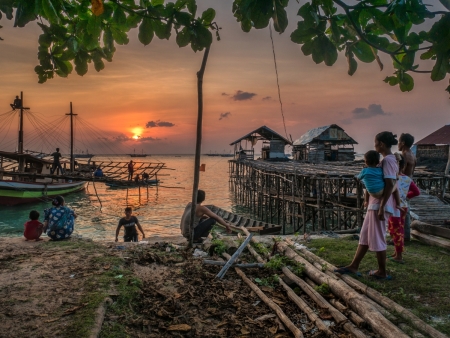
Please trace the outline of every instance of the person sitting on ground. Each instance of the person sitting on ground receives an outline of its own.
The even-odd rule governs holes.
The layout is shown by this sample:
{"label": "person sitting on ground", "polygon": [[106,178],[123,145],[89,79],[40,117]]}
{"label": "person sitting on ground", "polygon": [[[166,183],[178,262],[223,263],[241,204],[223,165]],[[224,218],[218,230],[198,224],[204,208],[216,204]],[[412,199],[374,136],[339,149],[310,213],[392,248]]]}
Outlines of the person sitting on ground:
{"label": "person sitting on ground", "polygon": [[77,215],[73,210],[65,206],[65,202],[63,196],[56,196],[52,201],[52,207],[44,211],[44,227],[43,231],[53,240],[63,240],[69,238],[73,232],[74,228],[74,221]]}
{"label": "person sitting on ground", "polygon": [[94,173],[94,177],[103,177],[104,175],[102,170],[99,166],[95,171]]}
{"label": "person sitting on ground", "polygon": [[[204,201],[206,196],[204,190],[198,190],[197,197],[197,203],[195,211],[194,220],[194,242],[198,243],[202,242],[202,237],[207,237],[212,228],[216,222],[226,227],[227,232],[231,232],[231,229],[229,223],[206,207],[201,205]],[[181,231],[183,236],[189,240],[190,231],[191,211],[191,207],[192,203],[190,201],[185,208],[184,212],[181,219],[180,226]]]}
{"label": "person sitting on ground", "polygon": [[24,236],[26,239],[26,241],[31,240],[39,241],[43,239],[40,237],[43,231],[43,227],[44,225],[39,221],[39,217],[40,215],[38,211],[35,210],[31,210],[29,214],[29,218],[30,220],[25,223],[24,226]]}
{"label": "person sitting on ground", "polygon": [[138,174],[137,174],[134,179],[135,183],[138,184],[139,184],[140,179],[140,175]]}
{"label": "person sitting on ground", "polygon": [[145,238],[145,234],[137,218],[132,215],[132,207],[125,207],[125,217],[120,219],[116,230],[116,235],[115,242],[117,242],[119,233],[122,226],[124,227],[124,242],[138,242],[138,234],[136,230],[136,225],[142,234],[142,237]]}
{"label": "person sitting on ground", "polygon": [[397,184],[400,202],[399,205],[401,215],[399,217],[391,216],[389,217],[388,226],[388,230],[392,239],[395,250],[394,254],[388,257],[389,260],[397,263],[403,264],[404,239],[405,235],[405,219],[408,212],[408,205],[407,201],[412,198],[420,195],[420,191],[410,177],[402,173],[406,165],[406,162],[402,155],[395,153],[398,162],[399,172]]}
{"label": "person sitting on ground", "polygon": [[11,104],[10,105],[13,110],[18,109],[22,107],[22,100],[18,97],[20,96],[16,96],[16,97],[13,103]]}

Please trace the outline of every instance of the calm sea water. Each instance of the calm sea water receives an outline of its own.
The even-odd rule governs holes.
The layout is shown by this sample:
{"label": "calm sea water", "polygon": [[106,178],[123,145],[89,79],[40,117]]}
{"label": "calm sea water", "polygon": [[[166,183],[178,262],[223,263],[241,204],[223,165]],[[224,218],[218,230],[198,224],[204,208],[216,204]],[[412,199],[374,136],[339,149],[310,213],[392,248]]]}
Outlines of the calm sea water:
{"label": "calm sea water", "polygon": [[[65,196],[67,206],[75,210],[78,215],[75,226],[75,234],[96,240],[113,240],[115,236],[115,230],[120,217],[125,216],[123,211],[126,206],[131,206],[144,229],[147,236],[156,235],[180,235],[179,222],[185,206],[191,200],[193,179],[194,155],[188,155],[169,155],[133,159],[139,162],[165,162],[167,167],[175,170],[161,170],[158,177],[161,181],[160,187],[150,187],[147,194],[147,188],[141,188],[140,193],[138,188],[126,189],[116,189],[110,188],[100,183],[96,183],[95,187],[102,204],[102,207],[97,198],[94,188],[90,182],[86,191],[71,194]],[[228,158],[203,156],[200,161],[206,165],[206,171],[200,173],[200,189],[206,190],[206,204],[213,204],[228,210],[236,210],[229,187],[228,178]],[[23,224],[27,221],[29,212],[34,209],[41,213],[41,222],[44,209],[50,207],[50,203],[39,202],[12,207],[0,206],[0,236],[9,236],[18,237],[23,235]],[[125,156],[100,157],[96,156],[92,159],[97,162],[106,161],[129,161],[131,157]]]}

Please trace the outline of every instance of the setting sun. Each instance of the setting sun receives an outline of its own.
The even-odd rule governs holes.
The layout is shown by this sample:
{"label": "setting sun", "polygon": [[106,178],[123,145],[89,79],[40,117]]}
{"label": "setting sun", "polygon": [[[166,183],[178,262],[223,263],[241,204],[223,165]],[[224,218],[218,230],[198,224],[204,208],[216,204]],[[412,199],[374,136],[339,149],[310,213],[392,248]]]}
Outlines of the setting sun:
{"label": "setting sun", "polygon": [[134,135],[132,137],[133,139],[138,140],[140,138],[143,131],[143,128],[139,127],[136,127],[131,130],[131,131]]}

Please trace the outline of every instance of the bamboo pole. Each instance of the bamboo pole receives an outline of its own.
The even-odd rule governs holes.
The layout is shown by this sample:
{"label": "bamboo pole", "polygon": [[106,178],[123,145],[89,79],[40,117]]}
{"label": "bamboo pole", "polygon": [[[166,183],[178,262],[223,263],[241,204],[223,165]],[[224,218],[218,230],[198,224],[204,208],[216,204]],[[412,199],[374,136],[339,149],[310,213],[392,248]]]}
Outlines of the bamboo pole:
{"label": "bamboo pole", "polygon": [[317,269],[305,259],[300,256],[285,243],[283,242],[279,242],[277,247],[279,251],[283,252],[288,257],[300,263],[304,264],[304,271],[312,280],[318,284],[326,283],[335,295],[346,301],[352,308],[356,312],[369,323],[376,333],[380,334],[382,337],[393,338],[408,337],[399,328],[394,325],[383,316],[372,306],[366,302],[365,297],[359,294],[345,283],[341,281],[333,279]]}
{"label": "bamboo pole", "polygon": [[[391,312],[397,313],[403,318],[410,322],[413,327],[422,332],[435,338],[448,338],[448,337],[435,329],[416,316],[411,312],[380,293],[348,275],[340,275],[340,278],[355,290],[362,293]],[[327,265],[328,272],[334,271],[336,267],[320,258],[305,249],[299,250],[308,258],[317,262],[322,265]]]}
{"label": "bamboo pole", "polygon": [[317,292],[313,288],[300,278],[291,272],[287,267],[283,267],[282,270],[285,275],[302,289],[318,306],[322,308],[327,309],[338,325],[342,325],[345,330],[350,333],[356,338],[364,338],[367,336],[365,334],[349,322],[347,317],[330,304]]}
{"label": "bamboo pole", "polygon": [[285,314],[280,307],[263,293],[249,278],[247,278],[245,274],[239,268],[235,268],[236,272],[251,289],[257,294],[260,299],[276,313],[279,318],[288,329],[293,333],[294,337],[301,338],[303,337],[303,335],[299,328],[297,328],[294,324]]}
{"label": "bamboo pole", "polygon": [[197,202],[197,195],[199,183],[200,163],[202,132],[203,103],[203,78],[209,53],[210,47],[206,47],[205,50],[200,70],[197,72],[198,108],[197,128],[196,143],[195,153],[194,172],[194,177],[192,197],[190,227],[190,237],[189,246],[192,247],[194,238],[194,221],[195,213]]}
{"label": "bamboo pole", "polygon": [[308,317],[317,327],[320,331],[325,333],[329,337],[335,337],[335,335],[324,323],[314,312],[303,299],[296,295],[294,291],[285,283],[283,281],[279,276],[278,278],[279,284],[284,288],[287,293],[288,297],[305,313]]}

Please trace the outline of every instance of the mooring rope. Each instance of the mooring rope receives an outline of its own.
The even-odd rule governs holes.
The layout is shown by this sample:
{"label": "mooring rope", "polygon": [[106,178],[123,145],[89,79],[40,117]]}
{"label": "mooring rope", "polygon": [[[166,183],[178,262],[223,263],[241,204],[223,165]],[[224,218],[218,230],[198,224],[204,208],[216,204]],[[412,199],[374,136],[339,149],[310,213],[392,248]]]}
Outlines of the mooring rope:
{"label": "mooring rope", "polygon": [[272,32],[271,24],[269,24],[269,29],[273,55],[276,78],[278,91],[278,95],[283,124],[286,137],[287,141],[289,139],[286,128],[283,106],[281,98],[281,93],[280,89],[278,72],[277,67],[276,57]]}

